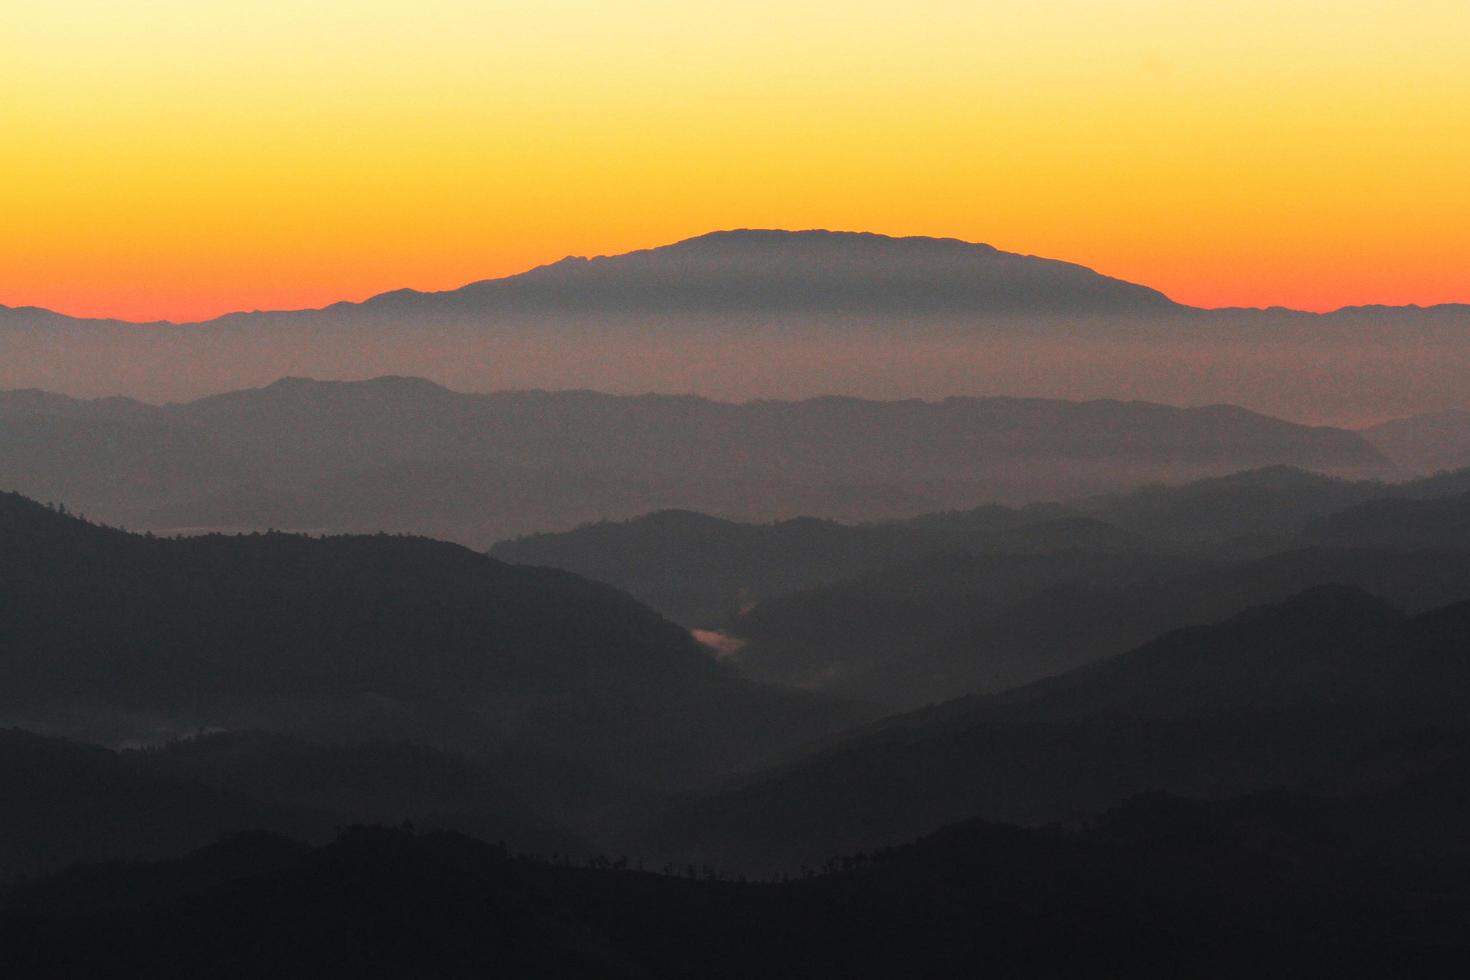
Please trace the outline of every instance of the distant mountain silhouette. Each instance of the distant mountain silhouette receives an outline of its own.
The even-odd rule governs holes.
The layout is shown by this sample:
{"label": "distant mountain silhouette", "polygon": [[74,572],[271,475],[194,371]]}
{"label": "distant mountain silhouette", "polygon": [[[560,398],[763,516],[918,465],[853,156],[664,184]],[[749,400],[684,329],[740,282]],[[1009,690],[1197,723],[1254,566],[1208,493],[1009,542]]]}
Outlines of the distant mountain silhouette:
{"label": "distant mountain silhouette", "polygon": [[1201,480],[1177,486],[1152,486],[1070,503],[1073,510],[1094,515],[1117,526],[1166,541],[1222,543],[1294,536],[1311,520],[1347,507],[1391,493],[1418,494],[1415,482],[1391,486],[1375,480],[1346,480],[1287,466],[1271,466]]}
{"label": "distant mountain silhouette", "polygon": [[1359,431],[1376,447],[1396,464],[1409,473],[1424,474],[1470,467],[1470,410],[1458,408],[1384,422]]}
{"label": "distant mountain silhouette", "polygon": [[90,525],[13,495],[0,495],[0,650],[0,718],[109,743],[212,728],[266,728],[326,738],[416,740],[463,750],[529,803],[592,820],[600,807],[623,808],[691,781],[750,764],[862,716],[857,710],[743,681],[712,661],[687,632],[611,588],[560,571],[509,566],[450,544],[384,536],[315,539],[281,534],[157,540]]}
{"label": "distant mountain silhouette", "polygon": [[107,522],[164,532],[189,528],[391,531],[431,534],[484,548],[504,537],[669,508],[693,509],[758,522],[805,515],[860,520],[909,515],[989,501],[1056,499],[1282,463],[1355,476],[1382,472],[1388,463],[1360,437],[1344,430],[1300,426],[1226,406],[1184,409],[1138,402],[1009,399],[877,402],[843,398],[731,404],[684,396],[622,397],[585,392],[456,393],[420,379],[387,377],[353,384],[286,379],[265,387],[155,408],[130,402],[80,403],[30,393],[0,393],[0,486],[69,505]]}
{"label": "distant mountain silhouette", "polygon": [[1080,265],[1000,251],[990,246],[951,239],[824,231],[734,230],[708,234],[671,245],[608,257],[573,257],[517,275],[474,283],[448,292],[430,293],[402,290],[377,296],[362,304],[363,311],[428,316],[471,312],[482,315],[505,312],[633,314],[895,314],[1108,313],[1169,310],[1175,305],[1158,291],[1101,275]]}
{"label": "distant mountain silhouette", "polygon": [[[1178,308],[1157,290],[1099,274],[1078,264],[1002,251],[991,246],[948,238],[899,237],[859,232],[740,229],[710,233],[668,245],[611,256],[568,258],[521,273],[438,292],[403,289],[385,292],[360,303],[340,302],[320,310],[235,313],[194,326],[218,326],[271,318],[327,319],[348,314],[424,318],[468,316],[490,320],[510,314],[605,316],[691,314],[942,314],[1159,312]],[[62,321],[69,319],[41,309],[0,307],[0,323]]]}
{"label": "distant mountain silhouette", "polygon": [[1470,306],[1353,308],[1322,315],[1282,310],[1200,310],[1173,303],[1153,289],[1108,277],[1077,265],[954,240],[824,231],[736,230],[618,256],[567,259],[526,272],[432,294],[405,289],[317,310],[234,313],[202,324],[140,324],[70,318],[41,310],[0,307],[0,386],[173,401],[268,383],[288,373],[338,379],[416,374],[467,390],[542,388],[688,392],[729,400],[838,394],[865,396],[1031,395],[1088,399],[1126,397],[1178,404],[1235,403],[1280,416],[1350,421],[1425,413],[1463,399],[1458,357],[1470,326]]}

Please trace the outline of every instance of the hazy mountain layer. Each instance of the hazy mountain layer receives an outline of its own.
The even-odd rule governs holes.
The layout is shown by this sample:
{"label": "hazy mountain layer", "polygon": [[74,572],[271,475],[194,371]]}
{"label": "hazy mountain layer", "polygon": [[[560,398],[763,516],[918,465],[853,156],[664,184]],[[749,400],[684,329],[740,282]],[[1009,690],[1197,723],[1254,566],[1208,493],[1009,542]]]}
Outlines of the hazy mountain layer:
{"label": "hazy mountain layer", "polygon": [[0,388],[39,388],[81,395],[125,394],[152,400],[186,398],[268,383],[287,374],[347,380],[386,374],[419,375],[466,390],[591,388],[617,392],[680,391],[724,399],[799,398],[832,393],[877,398],[1013,395],[1076,399],[1135,398],[1178,404],[1234,403],[1286,417],[1352,423],[1438,411],[1463,403],[1470,307],[1363,307],[1320,316],[1284,310],[1197,310],[1173,304],[1154,290],[1099,275],[1082,267],[950,240],[823,232],[723,232],[620,257],[571,259],[519,275],[429,295],[406,290],[314,311],[233,314],[202,324],[140,324],[73,319],[40,310],[0,308]]}
{"label": "hazy mountain layer", "polygon": [[1382,474],[1391,467],[1362,437],[1344,430],[1301,426],[1226,406],[1186,409],[1137,402],[1010,399],[878,402],[841,398],[731,404],[677,396],[619,397],[588,392],[459,394],[418,379],[383,378],[358,384],[289,380],[182,404],[153,406],[119,399],[80,403],[31,391],[0,394],[0,485],[128,527],[165,532],[197,528],[395,531],[430,534],[482,547],[507,536],[678,507],[744,520],[770,520],[806,515],[862,521],[997,501],[1054,499],[1282,464],[1341,474]]}
{"label": "hazy mountain layer", "polygon": [[1470,412],[1461,407],[1440,412],[1389,421],[1361,430],[1361,434],[1398,466],[1409,472],[1429,474],[1441,471],[1462,469],[1470,465]]}

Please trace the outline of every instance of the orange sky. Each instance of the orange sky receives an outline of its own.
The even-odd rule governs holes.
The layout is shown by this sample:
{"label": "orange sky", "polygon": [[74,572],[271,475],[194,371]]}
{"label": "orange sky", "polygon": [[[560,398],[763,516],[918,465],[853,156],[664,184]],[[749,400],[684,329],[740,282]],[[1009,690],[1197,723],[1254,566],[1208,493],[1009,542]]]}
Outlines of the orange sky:
{"label": "orange sky", "polygon": [[196,319],[236,309],[310,307],[403,286],[444,289],[574,254],[616,253],[728,227],[815,227],[953,236],[1084,263],[1197,304],[1331,308],[1347,304],[1470,301],[1470,5],[1461,0],[1206,2],[1043,0],[1009,5],[946,1],[704,4],[635,0],[510,4],[447,0],[218,0],[55,0],[17,3],[0,24],[0,303],[137,319]]}

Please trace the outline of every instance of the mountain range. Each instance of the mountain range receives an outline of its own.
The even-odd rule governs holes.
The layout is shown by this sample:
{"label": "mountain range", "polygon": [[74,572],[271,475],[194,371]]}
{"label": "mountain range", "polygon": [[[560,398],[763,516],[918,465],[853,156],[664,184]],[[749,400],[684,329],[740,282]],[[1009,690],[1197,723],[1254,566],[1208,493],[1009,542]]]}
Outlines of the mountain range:
{"label": "mountain range", "polygon": [[1079,266],[952,240],[744,229],[621,256],[575,259],[437,294],[403,290],[319,310],[242,313],[196,324],[129,324],[0,307],[0,964],[16,976],[1174,977],[1462,976],[1470,931],[1470,413],[1463,411],[1470,307],[1204,311]]}
{"label": "mountain range", "polygon": [[0,723],[112,745],[150,744],[203,731],[266,730],[320,742],[417,742],[461,754],[488,771],[516,798],[557,819],[575,814],[579,827],[595,827],[606,814],[634,809],[726,772],[752,766],[874,713],[869,709],[750,682],[711,659],[687,632],[616,590],[562,571],[507,565],[453,544],[387,535],[322,538],[277,534],[161,539],[99,527],[11,494],[0,497]]}
{"label": "mountain range", "polygon": [[[1146,959],[1116,931],[1144,914],[1229,977],[1262,955],[1304,976],[1325,965],[1317,946],[1346,930],[1361,951],[1329,968],[1456,962],[1466,919],[1465,781],[1470,551],[1305,544],[1322,519],[1340,533],[1372,491],[1396,507],[1460,505],[1458,473],[1388,488],[1272,469],[1207,483],[1033,508],[989,507],[858,528],[813,521],[754,528],[677,513],[666,526],[720,536],[758,564],[814,541],[808,575],[874,560],[877,568],[736,611],[749,646],[718,656],[632,597],[564,570],[506,563],[455,545],[413,537],[258,534],[162,538],[103,527],[11,494],[0,499],[0,719],[32,731],[0,731],[0,947],[44,976],[98,971],[198,976],[229,960],[288,973],[323,956],[387,976],[409,959],[439,976],[497,957],[603,975],[759,974],[762,960],[789,947],[791,975],[891,975],[906,962],[928,975],[1004,947],[1017,975],[1095,975],[1100,956],[1124,975],[1168,975],[1178,962]],[[803,652],[757,631],[835,609],[817,653],[852,660],[887,645],[865,704],[757,679],[804,669]],[[1281,494],[1289,547],[1247,557],[1260,544],[1228,538],[1231,487],[1258,503]],[[885,715],[886,692],[945,670],[967,695]],[[634,541],[663,519],[591,529]],[[1010,676],[984,684],[1012,640]],[[963,550],[904,552],[951,537]]]}
{"label": "mountain range", "polygon": [[309,311],[235,313],[197,325],[81,320],[34,308],[0,308],[0,387],[44,389],[90,396],[125,394],[150,400],[193,398],[303,374],[340,380],[388,374],[420,375],[467,390],[592,388],[614,392],[681,391],[727,400],[792,399],[835,393],[873,398],[938,397],[955,394],[1137,399],[1186,404],[1229,402],[1292,418],[1365,423],[1460,406],[1470,306],[1350,308],[1322,315],[1283,310],[1201,310],[1174,303],[1156,291],[1070,264],[953,240],[821,231],[724,231],[627,255],[566,261],[436,294],[404,290]]}
{"label": "mountain range", "polygon": [[1126,649],[1168,630],[1219,619],[1318,585],[1353,585],[1416,612],[1470,598],[1470,556],[1461,529],[1469,471],[1396,484],[1337,480],[1277,467],[1178,486],[1020,509],[990,507],[856,527],[814,521],[752,527],[676,513],[506,542],[492,552],[510,560],[564,567],[619,586],[694,627],[748,676],[898,708],[1022,684]]}
{"label": "mountain range", "polygon": [[1470,685],[1470,663],[1461,640],[1470,618],[1470,601],[1412,616],[1361,590],[1328,584],[1213,624],[1176,630],[1116,656],[1002,693],[960,699],[876,721],[868,730],[847,734],[803,760],[740,781],[691,804],[639,839],[683,855],[768,868],[896,843],[965,814],[1036,824],[1081,820],[1139,792],[1160,790],[1213,799],[1277,785],[1328,789],[1382,742],[1412,731],[1462,731]]}
{"label": "mountain range", "polygon": [[1394,474],[1396,466],[1360,434],[1336,428],[1303,426],[1225,405],[1185,409],[1142,402],[994,398],[887,401],[832,397],[733,404],[673,395],[616,396],[582,391],[463,394],[422,379],[386,377],[360,383],[291,379],[183,403],[155,405],[118,398],[82,400],[31,390],[0,392],[0,487],[59,502],[103,521],[161,533],[195,529],[385,530],[427,534],[483,548],[505,537],[675,507],[758,521],[807,516],[869,521],[999,501],[1051,500],[1284,464],[1355,478]]}

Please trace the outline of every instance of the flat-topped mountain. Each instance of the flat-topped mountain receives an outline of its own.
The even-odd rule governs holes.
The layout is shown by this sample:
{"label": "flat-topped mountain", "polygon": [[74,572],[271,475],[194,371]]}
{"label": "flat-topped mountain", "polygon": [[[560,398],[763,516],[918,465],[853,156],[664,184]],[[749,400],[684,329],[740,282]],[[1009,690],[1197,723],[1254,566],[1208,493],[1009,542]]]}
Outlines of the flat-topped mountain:
{"label": "flat-topped mountain", "polygon": [[1460,402],[1470,306],[1354,308],[1323,315],[1284,310],[1202,310],[1174,303],[1158,291],[1073,264],[956,240],[826,231],[734,230],[622,255],[567,259],[514,275],[435,293],[403,289],[315,310],[239,312],[194,325],[75,319],[40,309],[0,307],[0,386],[160,400],[187,398],[265,384],[289,374],[341,379],[389,374],[422,376],[464,389],[589,388],[619,392],[688,392],[728,400],[843,394],[874,398],[988,395],[1139,399],[1183,404],[1234,403],[1272,414],[1349,424],[1436,410]]}
{"label": "flat-topped mountain", "polygon": [[597,258],[571,257],[518,275],[478,282],[448,292],[428,293],[404,290],[375,297],[361,305],[367,310],[431,314],[443,312],[496,311],[651,313],[937,314],[1158,312],[1176,306],[1156,290],[1101,275],[1081,265],[1002,251],[987,245],[952,239],[825,231],[735,230],[712,233],[662,247]]}
{"label": "flat-topped mountain", "polygon": [[[1080,264],[1003,251],[989,245],[948,238],[891,236],[871,233],[810,230],[739,229],[714,232],[667,245],[611,256],[573,256],[523,272],[436,292],[402,289],[382,293],[359,303],[339,302],[320,310],[235,312],[195,326],[220,326],[285,317],[325,320],[353,314],[429,317],[528,313],[615,316],[626,314],[856,314],[889,315],[1072,313],[1085,315],[1184,310],[1157,290],[1100,274]],[[0,324],[54,325],[73,319],[41,309],[0,307]],[[90,320],[99,325],[118,321]]]}

